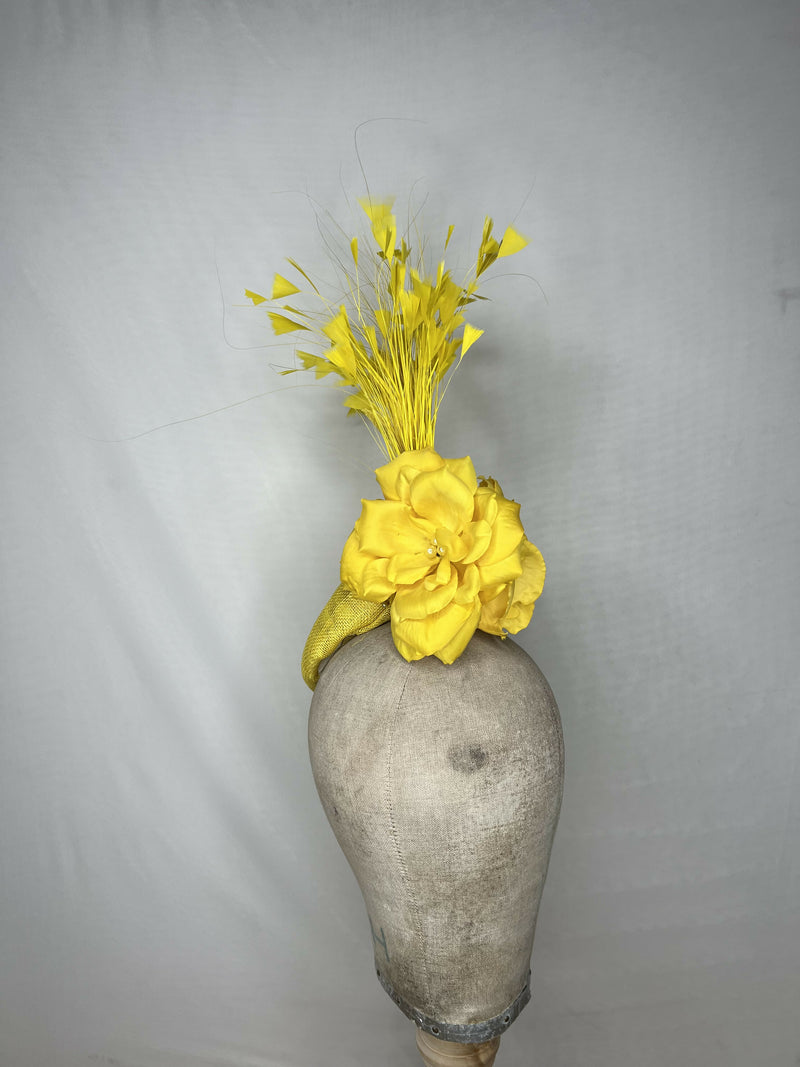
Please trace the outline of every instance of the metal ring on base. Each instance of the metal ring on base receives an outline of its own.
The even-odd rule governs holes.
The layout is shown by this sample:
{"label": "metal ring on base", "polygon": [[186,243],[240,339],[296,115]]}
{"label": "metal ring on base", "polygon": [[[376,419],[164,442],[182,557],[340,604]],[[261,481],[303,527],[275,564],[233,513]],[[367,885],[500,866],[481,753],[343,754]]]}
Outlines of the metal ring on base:
{"label": "metal ring on base", "polygon": [[505,1032],[531,999],[530,984],[530,972],[523,988],[509,1007],[498,1015],[484,1022],[472,1024],[453,1024],[439,1021],[428,1017],[412,1006],[396,993],[378,969],[377,976],[386,992],[407,1017],[413,1020],[419,1028],[442,1040],[464,1043],[481,1044]]}

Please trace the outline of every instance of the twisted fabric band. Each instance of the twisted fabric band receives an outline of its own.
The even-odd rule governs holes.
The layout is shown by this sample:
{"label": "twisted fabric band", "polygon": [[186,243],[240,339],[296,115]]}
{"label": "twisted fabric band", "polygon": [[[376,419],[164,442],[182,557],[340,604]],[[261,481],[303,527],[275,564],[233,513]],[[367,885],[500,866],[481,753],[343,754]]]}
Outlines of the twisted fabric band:
{"label": "twisted fabric band", "polygon": [[376,604],[359,598],[345,584],[340,584],[332,595],[315,622],[305,644],[301,664],[302,677],[312,691],[318,683],[320,663],[335,652],[340,645],[352,637],[368,632],[390,620],[390,604]]}

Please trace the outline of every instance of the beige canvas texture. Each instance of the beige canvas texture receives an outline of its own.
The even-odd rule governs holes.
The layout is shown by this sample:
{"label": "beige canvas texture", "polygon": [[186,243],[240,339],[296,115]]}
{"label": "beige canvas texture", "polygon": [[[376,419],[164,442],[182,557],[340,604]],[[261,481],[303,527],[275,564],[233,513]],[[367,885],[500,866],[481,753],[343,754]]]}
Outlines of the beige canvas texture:
{"label": "beige canvas texture", "polygon": [[561,801],[563,778],[563,743],[558,710],[550,688],[531,658],[517,644],[478,632],[457,662],[447,667],[432,657],[410,664],[398,656],[388,624],[346,643],[326,665],[311,705],[309,740],[314,776],[328,819],[362,889],[374,941],[376,969],[383,982],[422,1016],[453,1026],[474,1025],[501,1016],[524,990],[527,981],[537,914]]}

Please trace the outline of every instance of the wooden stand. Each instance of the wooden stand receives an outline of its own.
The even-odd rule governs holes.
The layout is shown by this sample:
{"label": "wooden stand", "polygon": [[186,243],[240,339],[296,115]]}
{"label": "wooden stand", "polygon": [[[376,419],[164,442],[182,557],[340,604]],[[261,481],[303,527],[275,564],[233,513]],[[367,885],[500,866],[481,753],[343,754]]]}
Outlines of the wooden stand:
{"label": "wooden stand", "polygon": [[500,1042],[500,1037],[478,1044],[464,1044],[439,1039],[417,1027],[416,1036],[417,1045],[426,1067],[492,1067]]}

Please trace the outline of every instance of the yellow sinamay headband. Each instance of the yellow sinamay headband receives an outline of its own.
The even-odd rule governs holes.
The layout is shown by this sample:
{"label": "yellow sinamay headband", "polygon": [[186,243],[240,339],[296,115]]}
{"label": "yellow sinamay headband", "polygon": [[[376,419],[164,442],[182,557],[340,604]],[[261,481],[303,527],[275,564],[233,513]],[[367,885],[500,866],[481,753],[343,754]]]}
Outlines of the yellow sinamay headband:
{"label": "yellow sinamay headband", "polygon": [[[545,566],[539,550],[525,538],[517,503],[506,498],[495,480],[477,477],[471,458],[445,459],[434,450],[436,420],[449,376],[482,332],[465,321],[463,310],[477,299],[478,279],[496,259],[518,252],[528,242],[510,226],[499,241],[492,236],[492,219],[486,218],[477,260],[462,284],[454,282],[442,259],[434,276],[426,276],[421,253],[413,259],[405,237],[399,241],[391,202],[359,201],[370,221],[374,244],[361,253],[357,236],[349,243],[353,267],[340,265],[346,302],[332,305],[298,263],[288,260],[324,310],[308,310],[283,301],[304,290],[276,273],[268,313],[276,335],[301,331],[319,351],[295,350],[302,366],[288,370],[313,370],[319,379],[333,372],[349,390],[343,405],[364,417],[389,461],[375,471],[384,499],[362,500],[362,513],[344,547],[341,562],[341,583],[311,629],[302,658],[302,676],[312,690],[316,685],[320,663],[349,638],[389,621],[398,652],[409,661],[432,655],[449,664],[461,654],[477,628],[503,637],[527,626],[544,582]],[[246,295],[256,306],[267,302],[267,298],[246,289]],[[454,229],[450,226],[444,246],[446,250]]]}

